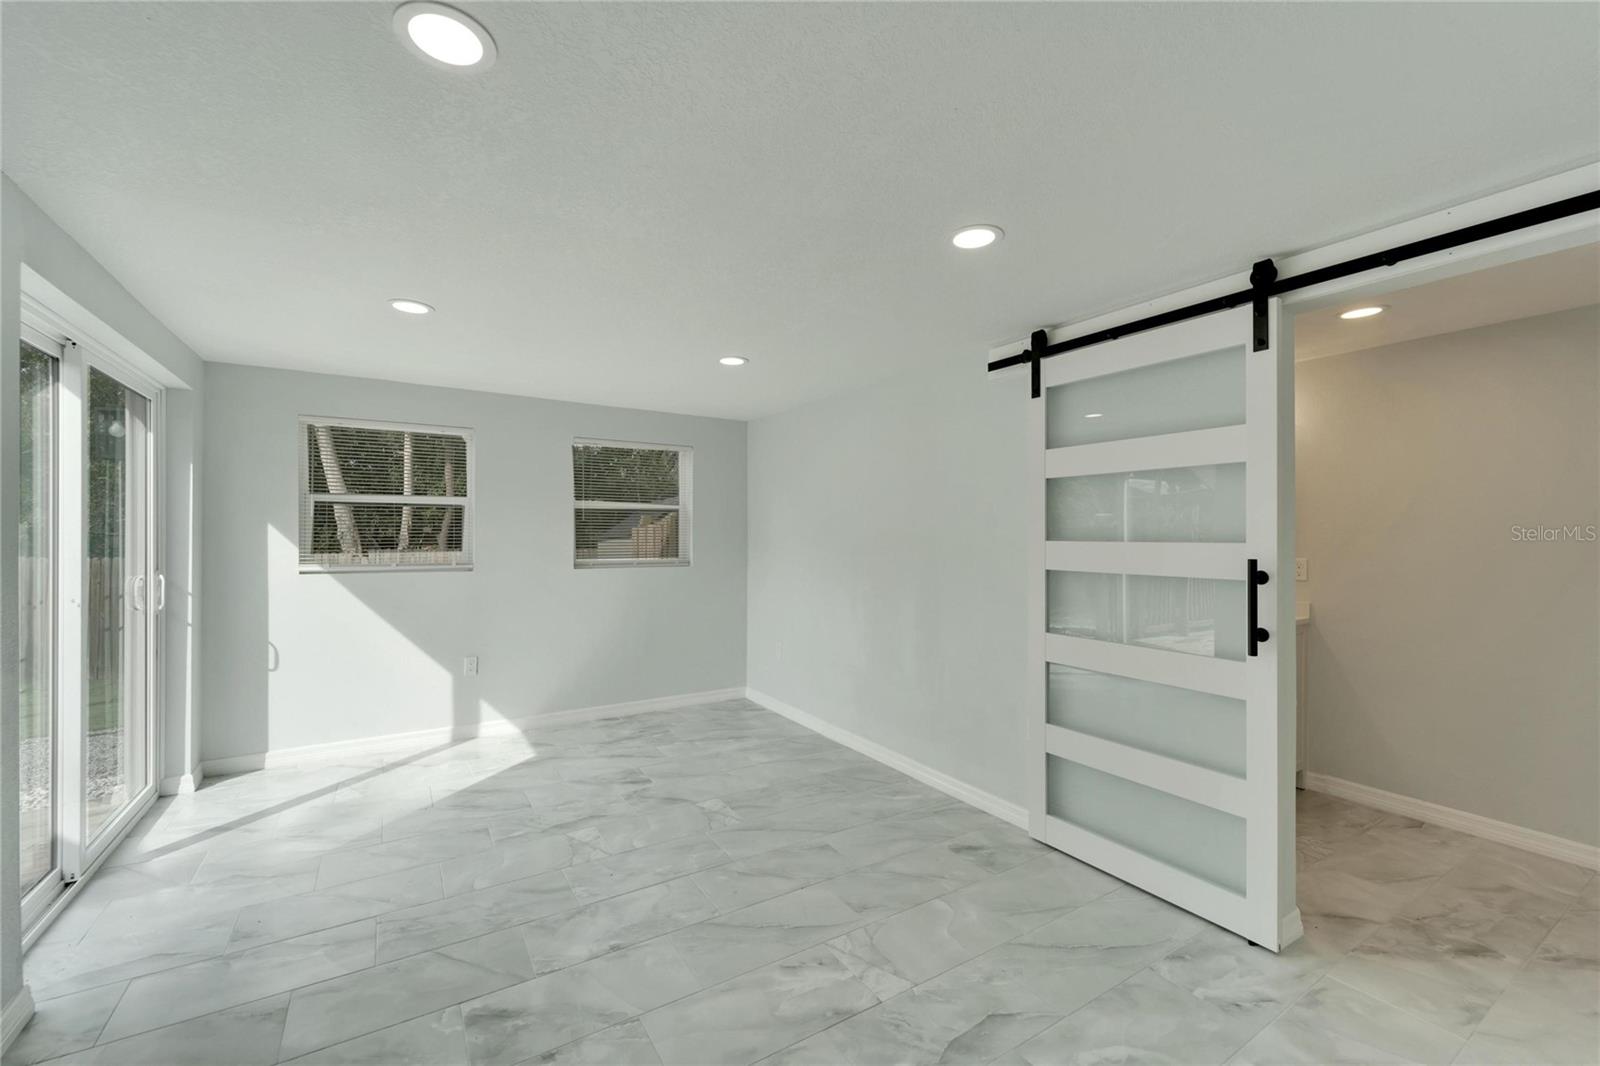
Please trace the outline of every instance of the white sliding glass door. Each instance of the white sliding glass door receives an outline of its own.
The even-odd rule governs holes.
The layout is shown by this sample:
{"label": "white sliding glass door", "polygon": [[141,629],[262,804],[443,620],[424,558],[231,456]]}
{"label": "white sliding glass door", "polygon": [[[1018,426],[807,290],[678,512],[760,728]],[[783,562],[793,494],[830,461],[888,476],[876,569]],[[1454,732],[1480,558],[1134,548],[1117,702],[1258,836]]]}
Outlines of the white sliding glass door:
{"label": "white sliding glass door", "polygon": [[151,782],[149,722],[149,620],[154,597],[149,532],[149,399],[93,364],[87,368],[86,452],[86,563],[84,573],[84,836],[92,847],[101,833],[145,793]]}
{"label": "white sliding glass door", "polygon": [[55,689],[56,653],[56,527],[57,407],[60,347],[45,336],[25,329],[19,352],[20,456],[18,555],[19,662],[20,878],[24,896],[48,881],[59,880],[58,798],[59,730]]}
{"label": "white sliding glass door", "polygon": [[1280,947],[1284,902],[1280,829],[1292,762],[1281,758],[1279,675],[1293,632],[1279,633],[1277,592],[1280,448],[1277,350],[1253,350],[1251,308],[1243,307],[1057,356],[1043,364],[1032,426],[1042,467],[1035,491],[1037,585],[1031,613],[1037,675],[1031,718],[1030,824],[1033,836],[1272,949]]}
{"label": "white sliding glass door", "polygon": [[24,326],[19,356],[20,449],[19,579],[20,848],[24,923],[32,924],[65,886],[81,876],[153,799],[155,612],[160,608],[161,582],[155,568],[154,427],[159,391],[132,372],[42,327]]}

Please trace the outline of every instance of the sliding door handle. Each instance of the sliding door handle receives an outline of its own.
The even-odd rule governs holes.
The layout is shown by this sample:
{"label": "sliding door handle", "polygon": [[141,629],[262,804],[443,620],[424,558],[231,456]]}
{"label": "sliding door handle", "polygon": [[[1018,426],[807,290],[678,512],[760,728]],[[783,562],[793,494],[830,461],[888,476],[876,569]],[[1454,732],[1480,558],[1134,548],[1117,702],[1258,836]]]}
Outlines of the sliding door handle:
{"label": "sliding door handle", "polygon": [[1260,568],[1257,560],[1252,558],[1247,561],[1247,655],[1255,658],[1258,654],[1258,645],[1271,639],[1269,631],[1259,626],[1259,613],[1258,588],[1270,580],[1268,573]]}

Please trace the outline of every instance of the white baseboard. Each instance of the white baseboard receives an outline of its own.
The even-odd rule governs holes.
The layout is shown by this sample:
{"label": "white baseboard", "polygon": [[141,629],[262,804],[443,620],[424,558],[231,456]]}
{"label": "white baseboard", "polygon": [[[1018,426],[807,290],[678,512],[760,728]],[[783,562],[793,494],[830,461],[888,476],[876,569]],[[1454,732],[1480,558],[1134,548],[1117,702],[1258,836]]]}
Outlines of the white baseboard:
{"label": "white baseboard", "polygon": [[876,743],[754,689],[746,689],[743,694],[756,703],[817,733],[1016,826],[1026,829],[1028,824],[1026,809]]}
{"label": "white baseboard", "polygon": [[192,793],[198,788],[203,778],[203,766],[197,765],[191,773],[178,776],[162,778],[159,784],[158,793],[163,796],[167,796]]}
{"label": "white baseboard", "polygon": [[202,764],[204,774],[207,778],[226,776],[265,769],[268,753],[263,752],[246,755],[230,756],[204,760]]}
{"label": "white baseboard", "polygon": [[1301,911],[1296,907],[1288,914],[1281,916],[1279,926],[1279,951],[1287,947],[1302,937],[1304,933]]}
{"label": "white baseboard", "polygon": [[1600,848],[1554,835],[1320,773],[1306,772],[1305,787],[1309,790],[1325,793],[1382,810],[1462,832],[1590,869],[1600,870]]}
{"label": "white baseboard", "polygon": [[686,707],[744,697],[746,691],[743,687],[707,691],[546,713],[521,718],[484,720],[468,731],[447,727],[209,759],[200,764],[204,776],[212,777],[286,767],[324,764],[350,758],[403,758],[429,746],[477,737],[512,735],[540,727]]}
{"label": "white baseboard", "polygon": [[32,1017],[34,1012],[34,1004],[29,987],[25,984],[0,1011],[0,1052],[7,1050]]}

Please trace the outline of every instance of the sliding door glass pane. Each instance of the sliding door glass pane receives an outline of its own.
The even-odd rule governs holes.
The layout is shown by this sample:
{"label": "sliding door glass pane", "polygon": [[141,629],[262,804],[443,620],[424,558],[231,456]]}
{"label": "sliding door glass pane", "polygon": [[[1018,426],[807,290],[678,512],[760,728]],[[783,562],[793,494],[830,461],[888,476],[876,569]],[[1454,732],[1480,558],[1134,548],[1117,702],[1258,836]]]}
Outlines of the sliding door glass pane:
{"label": "sliding door glass pane", "polygon": [[1241,424],[1245,421],[1245,364],[1243,347],[1235,347],[1057,386],[1046,389],[1047,447],[1053,448]]}
{"label": "sliding door glass pane", "polygon": [[1052,663],[1048,665],[1047,694],[1047,720],[1051,724],[1240,777],[1245,773],[1245,714],[1242,700]]}
{"label": "sliding door glass pane", "polygon": [[148,612],[146,433],[148,400],[101,371],[90,368],[87,413],[87,565],[85,573],[85,695],[86,709],[84,795],[88,835],[91,840],[148,784],[145,650]]}
{"label": "sliding door glass pane", "polygon": [[20,351],[20,457],[18,554],[20,765],[20,883],[24,893],[40,882],[57,864],[54,828],[57,801],[54,678],[55,648],[54,577],[54,490],[57,359],[24,341]]}
{"label": "sliding door glass pane", "polygon": [[1058,541],[1188,542],[1243,542],[1245,538],[1245,466],[1240,463],[1057,478],[1047,481],[1047,539]]}
{"label": "sliding door glass pane", "polygon": [[1046,806],[1049,814],[1243,896],[1245,881],[1245,821],[1239,817],[1055,756],[1047,756]]}
{"label": "sliding door glass pane", "polygon": [[1050,633],[1240,661],[1245,657],[1245,583],[1241,581],[1051,570],[1047,577],[1047,629]]}

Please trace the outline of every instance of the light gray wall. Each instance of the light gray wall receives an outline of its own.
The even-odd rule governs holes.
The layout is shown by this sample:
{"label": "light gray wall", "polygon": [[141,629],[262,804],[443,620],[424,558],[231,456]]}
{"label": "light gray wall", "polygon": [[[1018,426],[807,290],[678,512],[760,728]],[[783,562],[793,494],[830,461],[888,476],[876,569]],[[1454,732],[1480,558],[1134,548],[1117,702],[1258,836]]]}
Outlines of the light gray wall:
{"label": "light gray wall", "polygon": [[973,352],[960,352],[898,378],[750,423],[750,560],[749,685],[764,693],[1010,802],[1023,804],[1026,558],[1025,381],[1013,374],[991,381]]}
{"label": "light gray wall", "polygon": [[[21,267],[26,264],[181,380],[185,388],[169,388],[164,432],[168,483],[165,487],[166,556],[162,563],[168,575],[168,602],[162,643],[166,699],[162,776],[182,775],[192,764],[192,736],[198,690],[196,619],[190,609],[199,590],[186,563],[194,543],[192,518],[198,511],[196,479],[188,477],[200,447],[203,363],[7,177],[0,177],[0,397],[0,468],[8,475],[0,479],[0,558],[15,559],[18,515],[16,417]],[[9,1003],[21,985],[20,920],[18,882],[17,598],[15,566],[0,567],[0,784],[0,1002]]]}
{"label": "light gray wall", "polygon": [[1600,843],[1600,546],[1592,541],[1518,541],[1513,526],[1592,526],[1600,521],[1600,391],[1600,310],[1590,307],[1303,363],[1297,369],[1298,554],[1308,559],[1310,580],[1298,587],[1312,603],[1308,683],[1311,770],[1587,843]]}
{"label": "light gray wall", "polygon": [[[478,722],[740,686],[745,677],[745,424],[736,422],[213,363],[208,370],[204,570],[208,584],[204,756],[211,759],[447,727],[470,734]],[[475,569],[470,572],[299,574],[297,562],[297,421],[304,414],[470,427],[475,431]],[[571,442],[576,435],[694,446],[693,566],[574,570],[571,559]],[[480,656],[481,676],[462,676],[462,658]]]}

